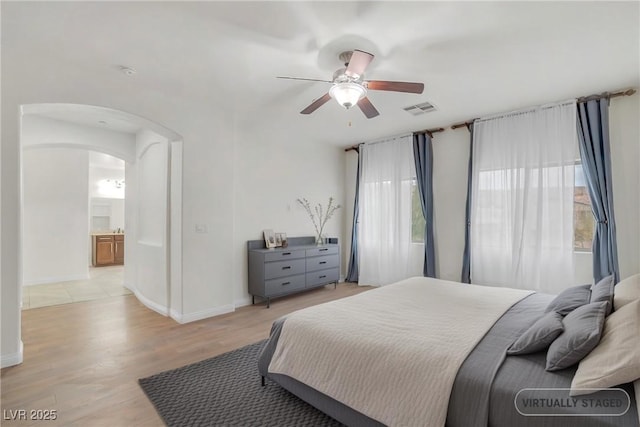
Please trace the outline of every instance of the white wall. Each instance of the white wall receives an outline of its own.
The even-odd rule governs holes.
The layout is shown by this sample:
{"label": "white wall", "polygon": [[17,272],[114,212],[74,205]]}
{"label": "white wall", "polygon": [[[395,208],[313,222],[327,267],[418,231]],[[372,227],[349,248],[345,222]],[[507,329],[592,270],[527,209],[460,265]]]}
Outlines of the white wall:
{"label": "white wall", "polygon": [[[465,128],[434,134],[433,142],[434,164],[433,178],[434,204],[434,223],[437,277],[447,280],[460,281],[464,243],[465,209],[467,189],[467,173],[469,150],[469,133]],[[610,131],[615,209],[621,279],[640,272],[640,165],[639,106],[640,98],[637,94],[631,97],[616,98],[610,102]],[[347,215],[344,220],[345,234],[350,237],[357,162],[356,152],[346,152],[345,179],[347,202]],[[577,252],[575,256],[576,284],[589,283],[593,280],[591,254]],[[347,253],[350,248],[350,241],[343,247]]]}
{"label": "white wall", "polygon": [[124,199],[108,199],[111,205],[111,225],[112,229],[119,229],[124,230],[125,226],[125,218],[124,203]]}
{"label": "white wall", "polygon": [[[0,343],[0,367],[9,366],[23,362],[23,346],[20,333],[21,325],[21,318],[20,314],[22,293],[21,286],[23,276],[19,267],[22,260],[20,256],[23,244],[20,239],[20,230],[22,226],[20,219],[20,173],[22,165],[22,159],[18,136],[19,123],[18,106],[14,99],[13,110],[11,114],[6,112],[5,102],[10,103],[2,96],[2,143],[0,147],[2,165],[0,169],[2,173],[0,182],[2,186],[0,192],[2,211],[0,218],[2,265],[1,271],[0,301],[2,305],[0,313],[1,338]],[[12,126],[7,122],[14,122]]]}
{"label": "white wall", "polygon": [[125,268],[123,274],[124,286],[134,292],[137,273],[136,266],[137,231],[134,225],[137,224],[138,219],[137,182],[137,172],[136,163],[125,163],[125,178],[127,195],[124,201],[124,209],[126,221],[124,226],[125,230],[125,261],[124,259]]}
{"label": "white wall", "polygon": [[[288,237],[313,236],[315,232],[311,221],[302,207],[297,204],[296,198],[307,198],[312,204],[321,203],[324,207],[331,196],[342,206],[328,222],[325,231],[327,236],[340,238],[342,250],[346,249],[343,223],[345,214],[345,187],[343,179],[345,167],[345,158],[343,148],[311,143],[302,139],[276,133],[243,133],[239,131],[236,141],[234,159],[235,188],[233,209],[234,213],[234,227],[233,250],[234,268],[233,293],[236,306],[251,302],[247,292],[247,255],[246,242],[263,238],[263,229],[272,229],[276,232],[285,232]],[[344,262],[341,269],[344,276],[345,267]]]}
{"label": "white wall", "polygon": [[23,165],[24,174],[23,189],[24,210],[23,223],[23,284],[28,285],[88,278],[88,261],[90,248],[88,242],[88,154],[87,150],[54,148],[24,150]]}
{"label": "white wall", "polygon": [[21,137],[21,141],[24,148],[29,148],[36,145],[46,145],[51,144],[75,146],[85,149],[89,147],[129,161],[135,160],[135,136],[131,134],[118,132],[72,123],[31,114],[25,114],[22,118],[23,131]]}
{"label": "white wall", "polygon": [[444,132],[434,134],[433,143],[433,152],[434,160],[433,165],[434,231],[436,258],[436,271],[438,277],[447,280],[460,281],[464,246],[464,236],[466,220],[465,215],[468,175],[469,141],[469,133],[465,127],[454,130],[449,129]]}
{"label": "white wall", "polygon": [[125,222],[125,206],[124,199],[105,198],[97,197],[92,197],[90,200],[90,216],[89,220],[91,225],[92,216],[96,215],[100,216],[104,208],[109,212],[110,222],[108,229],[97,228],[92,226],[90,231],[112,231],[119,228],[124,230]]}
{"label": "white wall", "polygon": [[143,130],[136,135],[137,198],[136,247],[136,261],[134,266],[136,270],[135,289],[137,297],[150,307],[164,314],[168,314],[167,274],[168,270],[166,263],[167,245],[167,192],[168,140],[148,130]]}
{"label": "white wall", "polygon": [[613,179],[614,206],[617,230],[618,254],[621,279],[640,272],[640,125],[640,95],[636,94],[630,97],[622,97],[611,100],[609,113],[610,119],[610,132]]}
{"label": "white wall", "polygon": [[137,179],[139,208],[137,228],[138,234],[138,240],[160,246],[164,244],[165,237],[167,200],[166,178],[167,172],[167,158],[168,148],[166,139],[148,131],[139,132],[136,145],[138,160],[138,175]]}

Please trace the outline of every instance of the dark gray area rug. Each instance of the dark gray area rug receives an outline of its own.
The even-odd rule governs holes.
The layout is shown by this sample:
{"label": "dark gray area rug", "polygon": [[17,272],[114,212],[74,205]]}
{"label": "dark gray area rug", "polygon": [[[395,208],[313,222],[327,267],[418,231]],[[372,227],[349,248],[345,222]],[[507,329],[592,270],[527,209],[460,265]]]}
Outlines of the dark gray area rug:
{"label": "dark gray area rug", "polygon": [[196,363],[173,370],[167,371],[139,380],[140,385],[164,421],[169,426],[276,426],[280,427],[295,426],[343,426],[338,422],[301,400],[271,381],[262,388],[257,366],[257,359],[266,340]]}

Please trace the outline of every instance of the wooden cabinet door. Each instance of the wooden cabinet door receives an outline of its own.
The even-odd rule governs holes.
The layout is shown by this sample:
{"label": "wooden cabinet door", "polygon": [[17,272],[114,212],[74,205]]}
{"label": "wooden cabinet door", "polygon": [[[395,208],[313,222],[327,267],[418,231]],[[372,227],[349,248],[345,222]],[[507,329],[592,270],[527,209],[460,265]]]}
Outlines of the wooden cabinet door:
{"label": "wooden cabinet door", "polygon": [[115,259],[114,248],[114,244],[113,239],[109,240],[98,238],[98,241],[96,243],[96,265],[102,265],[113,264]]}
{"label": "wooden cabinet door", "polygon": [[115,248],[114,263],[117,264],[124,264],[124,240],[120,239],[119,240],[117,236],[114,243],[115,244]]}

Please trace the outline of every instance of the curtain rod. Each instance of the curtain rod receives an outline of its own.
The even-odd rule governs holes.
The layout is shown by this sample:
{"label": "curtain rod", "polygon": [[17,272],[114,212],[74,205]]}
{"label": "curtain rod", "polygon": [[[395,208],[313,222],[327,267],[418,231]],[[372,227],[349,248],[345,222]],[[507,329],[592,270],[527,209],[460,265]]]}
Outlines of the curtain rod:
{"label": "curtain rod", "polygon": [[476,119],[475,119],[468,121],[451,125],[450,129],[454,130],[458,128],[465,127],[469,128],[473,123]]}
{"label": "curtain rod", "polygon": [[[636,93],[636,89],[631,88],[624,91],[622,91],[611,93],[606,92],[598,95],[593,95],[582,97],[576,99],[577,102],[584,102],[592,100],[603,99],[609,99],[622,96],[630,96]],[[462,127],[469,127],[476,119],[471,120],[451,125],[451,129],[456,129]]]}
{"label": "curtain rod", "polygon": [[424,133],[428,134],[430,138],[433,138],[433,133],[436,133],[443,132],[447,129],[440,127],[441,128],[431,129],[426,129],[419,131],[413,133]]}
{"label": "curtain rod", "polygon": [[[427,133],[432,139],[433,137],[433,133],[435,133],[442,132],[446,130],[445,128],[436,128],[434,129],[427,129],[411,133]],[[356,144],[344,149],[345,152],[352,151],[360,152],[359,151],[359,147],[362,143],[360,144]]]}
{"label": "curtain rod", "polygon": [[577,98],[577,102],[584,102],[592,100],[602,99],[606,98],[609,99],[622,96],[630,96],[636,93],[635,89],[632,88],[625,91],[621,91],[612,93],[605,92],[599,95],[593,95]]}
{"label": "curtain rod", "polygon": [[[605,92],[601,94],[581,97],[577,98],[577,102],[586,102],[591,100],[604,99],[609,99],[624,96],[630,96],[636,93],[636,89],[631,88],[626,90],[612,93]],[[469,128],[477,118],[454,124],[449,127],[453,130],[463,127]],[[446,128],[439,128],[419,131],[413,133],[427,133],[431,137],[433,137],[433,133],[442,132],[446,130]],[[350,147],[344,149],[345,152],[352,151],[359,151],[359,143]]]}

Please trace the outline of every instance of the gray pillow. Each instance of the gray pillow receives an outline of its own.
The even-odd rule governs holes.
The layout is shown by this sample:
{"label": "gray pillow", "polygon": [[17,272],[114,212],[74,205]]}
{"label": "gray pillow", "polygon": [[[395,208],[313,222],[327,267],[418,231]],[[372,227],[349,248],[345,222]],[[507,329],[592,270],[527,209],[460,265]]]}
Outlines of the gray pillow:
{"label": "gray pillow", "polygon": [[591,294],[590,301],[591,303],[603,301],[607,303],[606,314],[607,316],[611,313],[613,305],[614,291],[614,275],[610,275],[603,278],[597,283],[591,286]]}
{"label": "gray pillow", "polygon": [[599,341],[602,333],[604,322],[607,303],[603,301],[580,306],[563,318],[564,333],[563,331],[550,346],[546,358],[546,371],[552,371],[563,369],[571,366],[577,363],[581,360],[595,348]]}
{"label": "gray pillow", "polygon": [[539,319],[514,342],[506,352],[510,355],[518,355],[531,353],[547,349],[552,342],[563,332],[564,328],[562,321],[563,316],[555,311],[552,311],[547,313]]}
{"label": "gray pillow", "polygon": [[545,309],[545,313],[555,311],[565,316],[575,309],[590,302],[591,292],[591,284],[575,286],[563,290]]}

